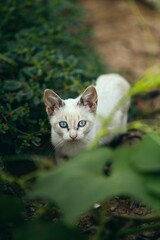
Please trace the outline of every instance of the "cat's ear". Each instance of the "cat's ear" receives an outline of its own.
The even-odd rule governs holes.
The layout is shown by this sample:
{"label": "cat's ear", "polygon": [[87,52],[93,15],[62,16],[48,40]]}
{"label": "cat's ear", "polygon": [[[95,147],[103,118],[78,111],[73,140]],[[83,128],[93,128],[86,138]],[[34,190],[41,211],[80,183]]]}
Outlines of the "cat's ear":
{"label": "cat's ear", "polygon": [[97,107],[97,103],[98,99],[97,92],[94,86],[89,86],[82,94],[80,97],[80,99],[78,103],[78,105],[84,106],[88,106],[91,112],[95,112]]}
{"label": "cat's ear", "polygon": [[49,116],[52,116],[54,114],[55,110],[60,108],[64,106],[65,104],[61,98],[53,91],[49,89],[46,89],[44,92],[44,97],[43,95],[44,102],[46,106],[46,111]]}

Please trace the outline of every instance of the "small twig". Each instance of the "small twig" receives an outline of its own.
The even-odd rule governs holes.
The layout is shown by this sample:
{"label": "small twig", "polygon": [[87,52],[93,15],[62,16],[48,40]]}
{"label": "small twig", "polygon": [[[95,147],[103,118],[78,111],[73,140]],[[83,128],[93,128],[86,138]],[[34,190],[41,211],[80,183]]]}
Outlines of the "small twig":
{"label": "small twig", "polygon": [[5,123],[7,124],[8,123],[7,118],[3,115],[4,114],[0,112],[0,117],[4,122]]}
{"label": "small twig", "polygon": [[141,226],[135,227],[128,229],[123,229],[119,231],[118,236],[122,236],[120,237],[130,234],[141,233],[146,231],[159,230],[160,228],[160,223],[154,223],[156,224],[152,224],[145,226]]}
{"label": "small twig", "polygon": [[128,220],[133,220],[135,222],[140,223],[138,222],[143,223],[155,221],[160,221],[160,211],[159,213],[147,214],[149,215],[138,217],[140,216],[126,215],[115,215],[113,216],[119,219]]}

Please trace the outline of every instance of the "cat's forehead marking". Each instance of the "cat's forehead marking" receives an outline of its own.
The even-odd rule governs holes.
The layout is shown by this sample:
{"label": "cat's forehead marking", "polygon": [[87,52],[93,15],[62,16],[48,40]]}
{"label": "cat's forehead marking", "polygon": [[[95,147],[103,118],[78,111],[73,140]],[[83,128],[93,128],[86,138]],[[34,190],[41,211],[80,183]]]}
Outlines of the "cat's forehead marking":
{"label": "cat's forehead marking", "polygon": [[65,116],[65,120],[71,120],[69,121],[78,120],[80,119],[80,115],[75,113],[76,114],[66,114]]}
{"label": "cat's forehead marking", "polygon": [[65,119],[69,125],[70,128],[77,128],[78,121],[80,120],[80,115],[78,114],[67,114],[69,115],[65,115]]}
{"label": "cat's forehead marking", "polygon": [[73,99],[69,98],[71,99],[63,100],[65,101],[65,105],[61,113],[61,118],[68,123],[70,129],[76,129],[78,125],[78,122],[81,120],[83,120],[84,113],[82,109],[81,109],[78,104],[77,106],[78,100],[79,99]]}

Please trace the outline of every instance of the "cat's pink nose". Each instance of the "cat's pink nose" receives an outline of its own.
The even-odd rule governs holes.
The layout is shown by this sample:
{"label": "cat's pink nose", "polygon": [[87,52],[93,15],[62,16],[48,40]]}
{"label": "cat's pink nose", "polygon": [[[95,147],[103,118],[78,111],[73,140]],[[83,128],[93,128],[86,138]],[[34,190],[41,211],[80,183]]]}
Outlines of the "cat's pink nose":
{"label": "cat's pink nose", "polygon": [[75,140],[77,138],[77,134],[70,134],[70,138],[73,140]]}

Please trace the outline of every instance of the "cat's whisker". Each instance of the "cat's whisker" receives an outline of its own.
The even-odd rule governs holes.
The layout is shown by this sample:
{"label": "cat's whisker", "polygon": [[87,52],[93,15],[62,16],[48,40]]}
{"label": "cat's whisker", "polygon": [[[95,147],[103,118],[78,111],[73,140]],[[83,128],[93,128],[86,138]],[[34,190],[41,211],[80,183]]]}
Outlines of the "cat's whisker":
{"label": "cat's whisker", "polygon": [[55,156],[55,147],[50,143],[52,142],[48,142],[46,148],[47,153],[47,157],[53,159]]}
{"label": "cat's whisker", "polygon": [[64,140],[62,140],[60,141],[54,145],[55,150],[56,148],[62,146],[64,142]]}

